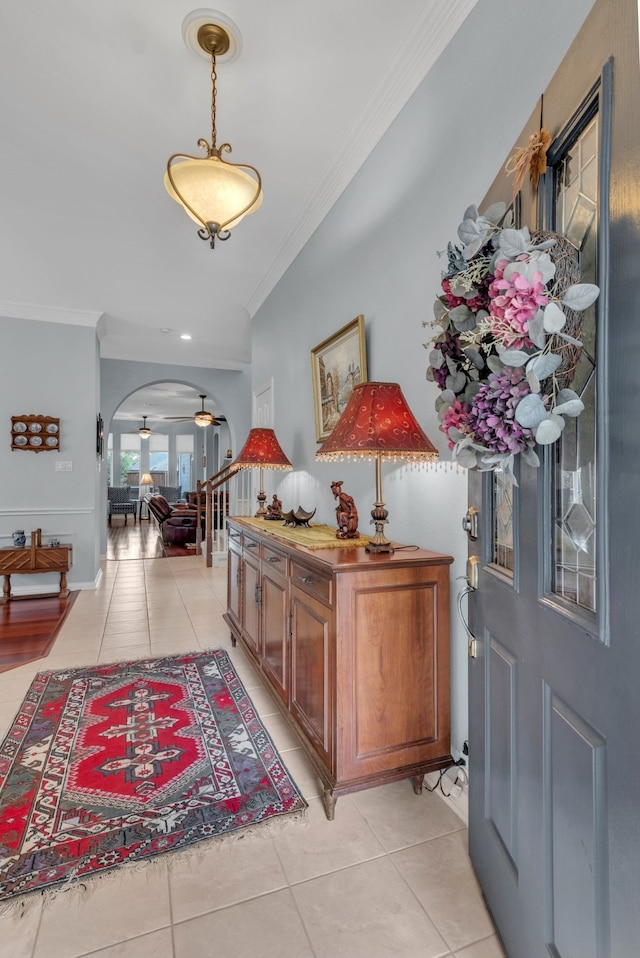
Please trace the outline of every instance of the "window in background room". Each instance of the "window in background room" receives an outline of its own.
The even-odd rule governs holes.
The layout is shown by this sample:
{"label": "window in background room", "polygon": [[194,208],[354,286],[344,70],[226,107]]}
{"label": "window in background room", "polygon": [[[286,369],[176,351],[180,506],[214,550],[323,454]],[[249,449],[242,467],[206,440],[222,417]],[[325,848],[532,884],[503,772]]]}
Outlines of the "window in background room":
{"label": "window in background room", "polygon": [[177,435],[176,440],[176,449],[178,473],[178,481],[183,495],[186,492],[195,490],[195,481],[193,477],[194,445],[194,436],[192,435]]}
{"label": "window in background room", "polygon": [[169,437],[165,434],[152,433],[149,439],[149,469],[153,482],[153,487],[156,488],[161,485],[165,486],[173,484],[173,472],[169,470],[169,457],[168,453],[169,447]]}
{"label": "window in background room", "polygon": [[121,436],[120,469],[119,480],[118,484],[131,487],[131,498],[137,498],[138,492],[140,469],[140,461],[141,439],[137,433],[130,434],[124,433]]}

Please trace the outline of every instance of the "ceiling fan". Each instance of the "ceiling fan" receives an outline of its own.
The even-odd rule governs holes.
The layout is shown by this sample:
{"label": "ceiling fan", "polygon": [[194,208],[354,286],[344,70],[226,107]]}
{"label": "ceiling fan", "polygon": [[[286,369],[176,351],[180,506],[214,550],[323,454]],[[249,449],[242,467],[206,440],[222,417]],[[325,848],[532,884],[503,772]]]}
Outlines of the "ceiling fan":
{"label": "ceiling fan", "polygon": [[226,422],[226,417],[222,416],[215,416],[210,412],[206,411],[204,407],[205,394],[198,394],[202,401],[202,408],[195,412],[194,416],[178,416],[164,417],[165,420],[171,420],[177,422],[186,422],[193,420],[196,425],[204,428],[210,425],[217,425],[221,422]]}

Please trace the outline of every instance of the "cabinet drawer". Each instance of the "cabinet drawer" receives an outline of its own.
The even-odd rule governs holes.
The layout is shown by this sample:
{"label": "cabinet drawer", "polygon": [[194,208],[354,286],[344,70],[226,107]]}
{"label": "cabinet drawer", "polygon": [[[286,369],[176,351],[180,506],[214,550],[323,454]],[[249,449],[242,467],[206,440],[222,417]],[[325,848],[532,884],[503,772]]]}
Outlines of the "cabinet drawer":
{"label": "cabinet drawer", "polygon": [[259,540],[253,538],[245,533],[243,533],[242,540],[242,547],[245,554],[252,556],[256,561],[259,557],[261,548]]}
{"label": "cabinet drawer", "polygon": [[302,589],[325,604],[330,606],[332,603],[332,578],[324,575],[292,559],[291,566],[291,580],[292,584]]}
{"label": "cabinet drawer", "polygon": [[262,548],[262,560],[264,564],[265,571],[273,571],[287,577],[289,572],[288,563],[288,558],[284,553],[272,548],[265,543]]}

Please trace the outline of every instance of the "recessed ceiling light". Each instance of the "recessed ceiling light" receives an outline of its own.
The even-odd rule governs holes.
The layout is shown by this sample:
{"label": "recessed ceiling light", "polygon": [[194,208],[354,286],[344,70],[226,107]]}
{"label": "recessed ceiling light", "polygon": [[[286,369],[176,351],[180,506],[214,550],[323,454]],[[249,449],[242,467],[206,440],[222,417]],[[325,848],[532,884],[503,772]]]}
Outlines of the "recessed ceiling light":
{"label": "recessed ceiling light", "polygon": [[193,337],[189,334],[185,333],[186,334],[181,334],[180,338],[183,340],[191,340],[192,338]]}

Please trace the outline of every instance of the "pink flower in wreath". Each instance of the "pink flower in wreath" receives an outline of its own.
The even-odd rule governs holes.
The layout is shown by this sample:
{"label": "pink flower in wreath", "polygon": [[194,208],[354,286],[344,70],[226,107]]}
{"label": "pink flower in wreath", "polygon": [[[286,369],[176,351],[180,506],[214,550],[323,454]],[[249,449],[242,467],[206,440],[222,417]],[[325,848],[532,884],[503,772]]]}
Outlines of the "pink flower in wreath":
{"label": "pink flower in wreath", "polygon": [[534,345],[528,336],[528,324],[540,307],[547,305],[548,299],[540,270],[532,274],[531,281],[525,276],[513,270],[508,280],[504,276],[505,268],[509,265],[507,260],[499,260],[495,266],[495,277],[489,288],[490,306],[489,322],[495,339],[506,347],[518,349]]}
{"label": "pink flower in wreath", "polygon": [[453,427],[463,433],[468,432],[467,423],[467,417],[470,411],[470,406],[462,401],[455,399],[453,404],[444,413],[440,427],[441,431],[447,436],[449,448],[454,449],[456,442],[449,435],[449,429]]}

